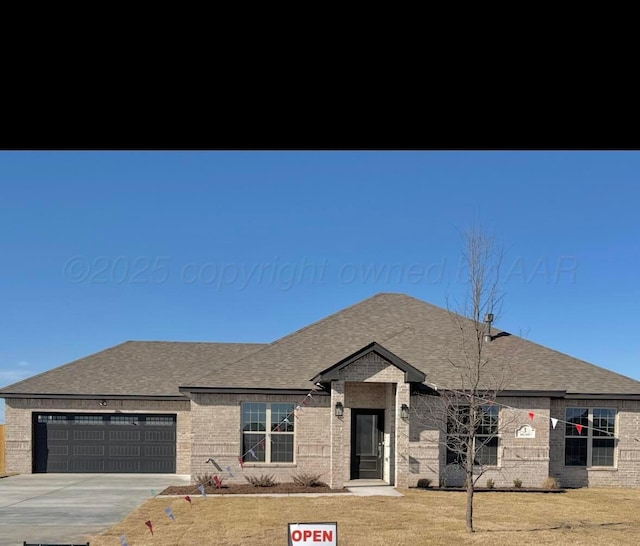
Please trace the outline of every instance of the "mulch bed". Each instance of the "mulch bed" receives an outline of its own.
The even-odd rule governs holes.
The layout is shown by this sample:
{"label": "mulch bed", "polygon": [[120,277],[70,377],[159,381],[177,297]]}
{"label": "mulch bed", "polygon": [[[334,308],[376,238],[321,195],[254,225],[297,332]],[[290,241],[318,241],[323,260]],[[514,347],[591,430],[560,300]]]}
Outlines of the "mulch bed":
{"label": "mulch bed", "polygon": [[[348,489],[332,489],[326,485],[308,487],[302,486],[292,483],[280,483],[270,487],[259,487],[248,484],[223,484],[221,488],[209,485],[205,486],[205,494],[210,495],[256,494],[281,494],[304,493],[348,493]],[[170,486],[163,490],[159,495],[182,495],[199,496],[200,492],[197,485],[192,485],[188,486]]]}

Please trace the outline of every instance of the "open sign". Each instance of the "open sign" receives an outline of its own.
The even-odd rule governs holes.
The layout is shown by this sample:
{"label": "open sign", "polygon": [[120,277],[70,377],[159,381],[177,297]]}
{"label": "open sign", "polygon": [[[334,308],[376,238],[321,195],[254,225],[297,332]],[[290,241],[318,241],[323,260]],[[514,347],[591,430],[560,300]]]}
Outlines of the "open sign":
{"label": "open sign", "polygon": [[321,523],[288,523],[288,546],[315,545],[321,544],[327,546],[337,546],[337,522]]}

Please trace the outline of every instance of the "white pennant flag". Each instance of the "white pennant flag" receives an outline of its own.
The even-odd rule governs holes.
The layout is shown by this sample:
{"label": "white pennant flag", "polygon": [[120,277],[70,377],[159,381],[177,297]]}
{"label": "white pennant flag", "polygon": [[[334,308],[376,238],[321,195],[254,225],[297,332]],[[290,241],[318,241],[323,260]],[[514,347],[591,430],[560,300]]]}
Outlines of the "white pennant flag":
{"label": "white pennant flag", "polygon": [[553,429],[555,429],[558,422],[558,419],[556,418],[551,418],[551,421]]}

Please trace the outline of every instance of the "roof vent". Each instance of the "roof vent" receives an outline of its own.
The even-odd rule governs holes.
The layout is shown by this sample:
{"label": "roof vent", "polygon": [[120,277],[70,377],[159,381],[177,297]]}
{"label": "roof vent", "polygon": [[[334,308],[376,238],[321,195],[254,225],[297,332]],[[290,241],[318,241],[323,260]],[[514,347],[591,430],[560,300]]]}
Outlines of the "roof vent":
{"label": "roof vent", "polygon": [[494,319],[494,315],[491,313],[487,313],[484,318],[486,325],[486,327],[484,337],[484,341],[487,342],[491,342],[492,340],[491,329],[491,325]]}

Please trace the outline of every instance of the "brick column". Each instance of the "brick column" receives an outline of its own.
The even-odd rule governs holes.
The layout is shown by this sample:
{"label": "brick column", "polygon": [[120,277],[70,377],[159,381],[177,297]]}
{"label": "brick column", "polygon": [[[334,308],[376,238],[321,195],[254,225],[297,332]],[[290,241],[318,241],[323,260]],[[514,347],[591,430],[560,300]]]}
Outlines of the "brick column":
{"label": "brick column", "polygon": [[335,406],[337,402],[341,402],[344,406],[344,381],[331,381],[331,404],[330,408],[331,416],[331,448],[330,475],[329,484],[331,488],[336,489],[342,488],[344,484],[344,467],[346,458],[348,455],[348,450],[345,452],[344,432],[345,422],[348,418],[348,413],[345,407],[344,417],[335,417]]}
{"label": "brick column", "polygon": [[407,488],[409,483],[409,419],[405,420],[401,418],[401,405],[405,404],[410,407],[410,384],[406,383],[398,383],[396,391],[395,410],[395,479],[394,484],[396,487]]}

